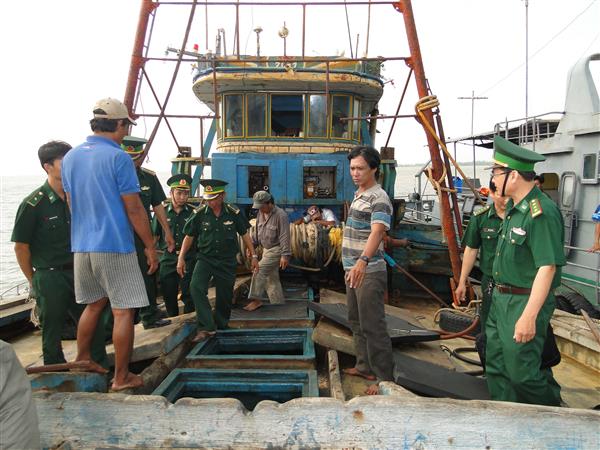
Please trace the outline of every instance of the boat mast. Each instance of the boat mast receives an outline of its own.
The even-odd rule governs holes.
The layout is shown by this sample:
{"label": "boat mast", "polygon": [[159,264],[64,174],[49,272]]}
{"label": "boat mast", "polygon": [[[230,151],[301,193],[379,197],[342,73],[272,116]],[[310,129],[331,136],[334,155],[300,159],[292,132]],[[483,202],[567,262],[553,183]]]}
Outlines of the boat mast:
{"label": "boat mast", "polygon": [[124,103],[127,107],[130,113],[134,113],[134,103],[139,81],[141,76],[141,70],[144,64],[143,52],[150,15],[158,5],[151,0],[142,0],[134,44],[132,54],[125,94]]}
{"label": "boat mast", "polygon": [[[416,84],[419,97],[423,98],[430,95],[424,69],[412,7],[411,0],[401,0],[394,5],[397,11],[401,12],[403,15],[410,52],[409,65],[414,71]],[[448,246],[452,271],[455,282],[459,281],[461,263],[456,231],[450,205],[449,196],[444,190],[439,191],[440,204],[440,211],[442,227]],[[436,180],[440,180],[443,174],[443,163],[440,154],[440,149],[433,135],[425,130],[433,169],[433,176]],[[425,109],[424,116],[431,128],[435,129],[432,109]],[[446,188],[446,180],[441,180],[440,184],[441,188]]]}

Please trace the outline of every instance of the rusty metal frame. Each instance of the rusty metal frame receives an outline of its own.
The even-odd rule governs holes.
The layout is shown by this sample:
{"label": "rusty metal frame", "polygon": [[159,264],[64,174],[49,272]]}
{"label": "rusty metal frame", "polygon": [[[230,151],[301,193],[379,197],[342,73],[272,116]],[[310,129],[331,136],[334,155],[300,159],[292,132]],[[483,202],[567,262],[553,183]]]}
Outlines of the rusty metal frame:
{"label": "rusty metal frame", "polygon": [[[208,6],[233,6],[236,10],[236,51],[237,59],[227,59],[222,62],[264,63],[264,59],[242,59],[240,54],[239,13],[241,7],[252,6],[281,6],[302,8],[302,57],[269,59],[282,62],[299,61],[321,62],[325,64],[326,79],[325,83],[327,116],[329,120],[330,110],[329,102],[330,62],[352,62],[404,60],[410,70],[395,116],[378,115],[369,118],[393,118],[394,122],[386,143],[388,145],[396,118],[415,117],[414,115],[400,115],[399,111],[411,77],[413,73],[418,94],[421,99],[429,95],[429,88],[423,65],[413,12],[411,0],[385,1],[331,1],[317,2],[313,1],[295,2],[271,1],[255,1],[243,2],[239,0],[222,2],[205,0],[206,24],[208,24]],[[134,101],[143,73],[151,86],[143,66],[148,61],[174,61],[176,65],[168,92],[162,106],[154,92],[155,99],[161,108],[159,115],[139,114],[140,117],[158,117],[145,151],[150,148],[163,118],[170,128],[167,118],[198,118],[200,122],[200,133],[203,137],[203,119],[219,119],[219,103],[216,72],[219,59],[205,57],[200,55],[190,58],[190,52],[184,52],[194,15],[195,7],[202,0],[174,1],[162,1],[142,0],[138,24],[125,96],[125,103],[133,114]],[[369,6],[369,13],[372,6],[391,5],[403,16],[410,53],[409,57],[343,58],[307,58],[305,54],[306,20],[306,11],[308,6],[362,6]],[[212,68],[215,114],[211,116],[169,115],[165,112],[180,65],[183,61],[196,62],[208,61]],[[184,40],[177,58],[161,58],[142,56],[150,14],[160,5],[180,6],[192,6]],[[458,282],[461,262],[459,255],[460,251],[454,222],[456,221],[460,235],[462,229],[454,192],[441,191],[440,202],[442,229],[448,245],[453,276]],[[447,177],[440,182],[443,188],[452,188],[451,173],[445,169],[441,151],[434,136],[426,132],[426,136],[431,159],[433,177],[439,180],[445,171]],[[443,135],[439,111],[435,111],[436,121],[432,109],[423,111],[426,122],[439,134]],[[345,119],[352,120],[364,119],[355,117]],[[205,145],[201,142],[202,151]],[[451,198],[454,208],[450,205]]]}

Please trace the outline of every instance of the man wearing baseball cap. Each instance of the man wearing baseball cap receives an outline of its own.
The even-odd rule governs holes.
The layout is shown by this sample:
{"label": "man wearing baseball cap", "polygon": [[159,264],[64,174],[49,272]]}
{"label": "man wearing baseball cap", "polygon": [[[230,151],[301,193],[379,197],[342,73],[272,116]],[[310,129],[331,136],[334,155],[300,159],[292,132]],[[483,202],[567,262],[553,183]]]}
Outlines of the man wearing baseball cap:
{"label": "man wearing baseball cap", "polygon": [[265,291],[271,304],[284,304],[285,300],[278,272],[287,268],[291,256],[289,219],[285,211],[275,205],[273,197],[268,191],[257,191],[253,196],[253,208],[258,210],[254,232],[252,237],[254,245],[261,245],[263,249],[262,257],[259,263],[259,272],[254,276],[249,295],[250,302],[244,309],[250,311],[256,310],[262,306],[261,297]]}
{"label": "man wearing baseball cap", "polygon": [[76,301],[87,306],[79,322],[77,337],[78,354],[76,360],[89,360],[91,341],[104,307],[110,302],[114,318],[113,341],[115,349],[115,374],[111,389],[117,391],[141,386],[143,381],[141,377],[130,372],[128,366],[133,346],[134,332],[133,322],[135,309],[148,305],[148,299],[134,246],[134,231],[144,243],[150,274],[156,271],[158,263],[149,221],[140,197],[140,189],[132,159],[119,146],[134,123],[124,103],[112,98],[106,98],[97,102],[93,108],[90,124],[93,134],[83,143],[69,152],[63,160],[62,170],[64,187],[72,214],[71,228]]}

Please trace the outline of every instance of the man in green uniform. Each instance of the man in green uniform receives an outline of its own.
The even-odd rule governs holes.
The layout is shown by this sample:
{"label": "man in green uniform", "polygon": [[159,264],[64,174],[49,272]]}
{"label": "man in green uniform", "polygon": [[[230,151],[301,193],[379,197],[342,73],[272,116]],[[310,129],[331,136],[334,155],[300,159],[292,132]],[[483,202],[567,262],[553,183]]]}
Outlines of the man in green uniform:
{"label": "man in green uniform", "polygon": [[[163,231],[167,249],[170,252],[174,251],[175,243],[167,219],[164,207],[162,203],[166,197],[155,172],[142,167],[144,150],[143,146],[147,143],[146,139],[130,136],[126,136],[123,140],[121,146],[133,159],[141,190],[140,195],[143,204],[148,214],[148,219],[152,222],[151,210],[153,212]],[[160,319],[156,300],[157,292],[156,283],[156,274],[149,275],[147,261],[144,251],[144,244],[136,233],[135,244],[139,264],[144,280],[149,301],[149,305],[140,309],[140,318],[145,329],[161,327],[170,324],[170,320]]]}
{"label": "man in green uniform", "polygon": [[[252,270],[258,273],[258,259],[248,230],[250,226],[245,216],[237,207],[224,202],[226,182],[213,179],[200,181],[204,188],[203,197],[207,203],[196,209],[184,227],[184,238],[177,262],[177,271],[181,277],[185,277],[186,263],[186,255],[197,238],[197,261],[192,275],[191,286],[192,298],[196,309],[198,330],[193,342],[199,342],[215,334],[217,329],[227,329],[230,316],[237,263],[236,256],[239,250],[238,235],[241,237],[252,258]],[[214,316],[210,306],[207,295],[209,282],[213,277],[216,290],[216,302]]]}
{"label": "man in green uniform", "polygon": [[[41,146],[38,151],[39,160],[47,175],[47,181],[24,199],[17,212],[11,240],[15,243],[15,252],[18,264],[36,295],[36,303],[39,309],[42,329],[42,344],[44,364],[66,363],[61,343],[62,330],[69,313],[78,320],[85,307],[76,303],[75,299],[73,269],[73,254],[71,253],[70,212],[65,199],[61,175],[61,165],[63,157],[72,148],[69,144],[59,141],[53,141]],[[97,330],[92,343],[92,358],[106,368],[108,366],[102,330]]]}
{"label": "man in green uniform", "polygon": [[170,187],[170,193],[171,201],[165,208],[168,223],[175,240],[175,251],[169,253],[162,229],[159,225],[156,216],[153,221],[153,233],[159,237],[159,247],[163,252],[160,261],[159,279],[168,316],[172,317],[179,315],[178,296],[180,286],[184,307],[184,314],[195,310],[190,294],[190,282],[195,263],[196,250],[190,250],[186,256],[186,270],[185,275],[181,280],[177,272],[177,260],[184,237],[183,229],[188,218],[192,215],[194,208],[187,203],[190,193],[192,178],[185,174],[178,174],[168,178],[167,183]]}
{"label": "man in green uniform", "polygon": [[483,275],[481,279],[482,301],[480,312],[481,331],[484,331],[491,304],[493,284],[492,267],[496,251],[498,234],[505,214],[505,209],[508,198],[500,196],[494,181],[490,181],[490,196],[494,203],[475,212],[470,219],[462,241],[464,249],[463,259],[459,283],[455,292],[457,298],[461,300],[465,299],[467,279],[475,263],[479,251],[480,260],[479,267]]}
{"label": "man in green uniform", "polygon": [[510,197],[498,239],[498,244],[492,270],[495,283],[492,304],[486,326],[486,373],[488,386],[492,399],[525,403],[559,406],[561,402],[560,387],[554,379],[550,368],[541,369],[542,353],[550,319],[555,308],[553,289],[560,285],[561,268],[565,263],[563,246],[564,234],[562,217],[555,203],[534,185],[534,164],[546,158],[536,153],[522,148],[496,136],[492,177],[501,194]]}

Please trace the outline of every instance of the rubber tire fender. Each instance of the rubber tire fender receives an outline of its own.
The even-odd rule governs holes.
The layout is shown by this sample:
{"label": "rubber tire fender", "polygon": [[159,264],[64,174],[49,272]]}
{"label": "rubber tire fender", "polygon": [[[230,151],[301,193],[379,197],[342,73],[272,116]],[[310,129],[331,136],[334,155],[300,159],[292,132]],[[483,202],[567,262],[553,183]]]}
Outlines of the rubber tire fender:
{"label": "rubber tire fender", "polygon": [[[446,332],[455,333],[461,332],[468,328],[472,323],[474,319],[474,316],[470,317],[463,314],[460,314],[450,310],[441,310],[439,317],[439,327]],[[471,336],[477,336],[481,331],[481,325],[479,322],[476,327],[468,334]]]}

